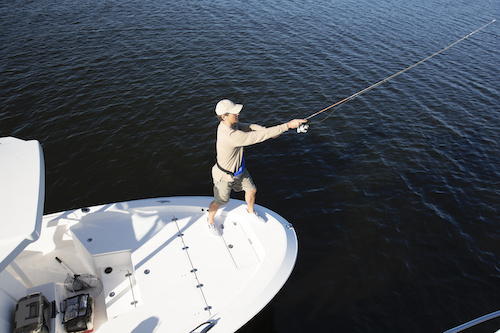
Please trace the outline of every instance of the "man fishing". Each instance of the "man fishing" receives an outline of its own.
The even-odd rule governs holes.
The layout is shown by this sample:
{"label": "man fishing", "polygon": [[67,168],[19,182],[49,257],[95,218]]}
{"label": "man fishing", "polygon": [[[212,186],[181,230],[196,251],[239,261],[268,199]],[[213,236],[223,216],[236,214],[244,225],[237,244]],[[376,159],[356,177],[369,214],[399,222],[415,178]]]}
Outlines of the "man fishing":
{"label": "man fishing", "polygon": [[239,123],[239,114],[244,105],[234,103],[226,98],[218,102],[215,109],[217,116],[220,121],[217,131],[217,138],[216,149],[217,153],[216,162],[212,169],[212,174],[214,185],[214,201],[210,204],[208,214],[208,221],[209,231],[216,236],[221,236],[221,232],[218,226],[214,222],[214,218],[216,213],[220,207],[225,205],[229,202],[231,190],[238,191],[244,191],[248,217],[255,222],[265,223],[265,220],[254,210],[254,206],[257,189],[249,173],[245,167],[245,161],[243,155],[243,148],[276,137],[290,129],[294,129],[308,121],[303,119],[295,119],[283,124],[267,128],[254,124]]}

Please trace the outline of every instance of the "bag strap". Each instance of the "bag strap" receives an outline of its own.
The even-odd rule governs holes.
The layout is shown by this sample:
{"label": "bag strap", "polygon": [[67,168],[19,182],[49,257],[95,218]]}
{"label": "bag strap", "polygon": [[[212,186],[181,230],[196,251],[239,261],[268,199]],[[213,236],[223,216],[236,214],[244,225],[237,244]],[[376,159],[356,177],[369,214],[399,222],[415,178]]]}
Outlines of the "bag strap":
{"label": "bag strap", "polygon": [[224,172],[234,177],[236,175],[238,175],[242,173],[245,168],[245,160],[243,156],[242,158],[242,163],[239,169],[235,172],[234,173],[229,171],[225,169],[220,166],[217,159],[216,158],[216,163],[219,169]]}
{"label": "bag strap", "polygon": [[234,173],[227,170],[223,168],[219,165],[218,161],[216,161],[216,163],[219,169],[224,172],[232,176],[234,176]]}

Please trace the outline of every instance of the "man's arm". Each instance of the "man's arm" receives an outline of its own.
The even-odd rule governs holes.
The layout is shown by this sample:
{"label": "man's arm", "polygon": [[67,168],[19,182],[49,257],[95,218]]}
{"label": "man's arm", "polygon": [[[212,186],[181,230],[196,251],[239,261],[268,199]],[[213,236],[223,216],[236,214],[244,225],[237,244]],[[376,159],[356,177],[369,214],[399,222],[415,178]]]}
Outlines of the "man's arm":
{"label": "man's arm", "polygon": [[249,126],[251,130],[256,131],[265,129],[266,127],[261,126],[257,124],[252,124]]}
{"label": "man's arm", "polygon": [[261,126],[256,124],[240,123],[238,123],[238,129],[243,131],[244,132],[256,131],[265,129],[266,127]]}
{"label": "man's arm", "polygon": [[230,133],[230,141],[237,147],[247,146],[265,141],[269,139],[277,136],[289,129],[297,128],[301,124],[307,122],[307,120],[301,119],[295,119],[286,123],[267,128],[257,125],[249,125],[248,128],[255,126],[258,126],[260,129],[247,132],[243,130],[238,131],[234,131]]}

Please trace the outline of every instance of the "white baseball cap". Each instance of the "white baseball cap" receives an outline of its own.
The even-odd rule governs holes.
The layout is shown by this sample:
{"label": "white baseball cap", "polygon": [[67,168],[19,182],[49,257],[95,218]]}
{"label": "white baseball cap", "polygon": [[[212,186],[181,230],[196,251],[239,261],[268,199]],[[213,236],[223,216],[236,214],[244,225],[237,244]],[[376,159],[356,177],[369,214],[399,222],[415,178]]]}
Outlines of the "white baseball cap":
{"label": "white baseball cap", "polygon": [[243,105],[234,103],[228,99],[224,99],[220,101],[219,101],[216,106],[215,111],[217,115],[223,115],[228,113],[233,114],[239,114],[241,110],[243,107]]}

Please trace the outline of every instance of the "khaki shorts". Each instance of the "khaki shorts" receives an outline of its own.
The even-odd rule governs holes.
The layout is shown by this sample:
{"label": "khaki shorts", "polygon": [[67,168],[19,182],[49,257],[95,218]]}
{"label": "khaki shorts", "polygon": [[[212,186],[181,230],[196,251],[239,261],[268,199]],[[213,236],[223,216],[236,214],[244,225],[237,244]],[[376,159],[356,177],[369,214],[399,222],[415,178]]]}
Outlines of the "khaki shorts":
{"label": "khaki shorts", "polygon": [[251,191],[257,189],[248,171],[245,169],[241,175],[232,181],[226,181],[222,180],[214,184],[214,189],[213,187],[214,195],[214,199],[216,204],[220,206],[226,205],[230,199],[231,189],[237,192],[244,191]]}

